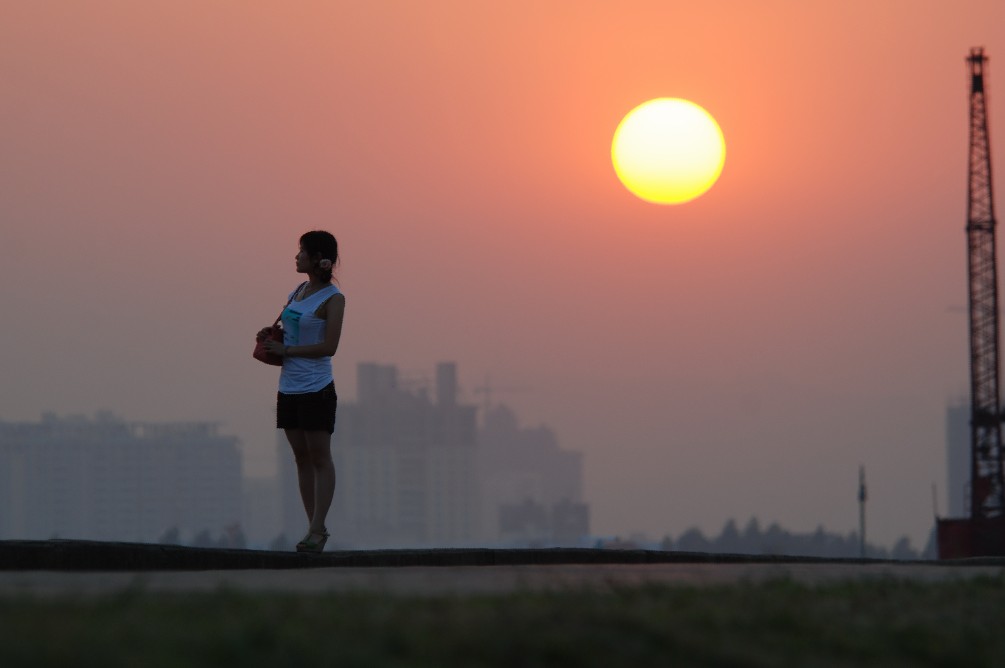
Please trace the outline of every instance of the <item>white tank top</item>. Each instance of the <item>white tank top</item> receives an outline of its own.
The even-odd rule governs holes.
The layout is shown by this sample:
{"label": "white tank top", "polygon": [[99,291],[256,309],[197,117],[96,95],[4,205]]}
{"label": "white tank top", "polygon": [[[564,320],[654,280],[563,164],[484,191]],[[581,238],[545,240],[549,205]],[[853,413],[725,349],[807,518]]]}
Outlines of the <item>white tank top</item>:
{"label": "white tank top", "polygon": [[[300,301],[292,299],[283,311],[281,318],[284,331],[284,346],[300,346],[317,344],[324,341],[327,321],[316,317],[315,313],[322,304],[340,291],[336,286],[330,285]],[[296,357],[287,357],[283,359],[279,381],[279,391],[285,393],[302,393],[315,392],[323,388],[333,381],[331,357],[327,356],[318,358]],[[291,294],[291,297],[300,291],[300,287]]]}

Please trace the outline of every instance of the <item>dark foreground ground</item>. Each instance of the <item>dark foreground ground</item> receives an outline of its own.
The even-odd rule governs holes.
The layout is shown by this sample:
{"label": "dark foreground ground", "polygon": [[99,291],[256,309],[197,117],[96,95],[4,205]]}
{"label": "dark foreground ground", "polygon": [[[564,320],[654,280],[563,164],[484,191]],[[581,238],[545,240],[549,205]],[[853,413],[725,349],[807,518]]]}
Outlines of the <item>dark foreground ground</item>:
{"label": "dark foreground ground", "polygon": [[323,666],[477,666],[481,667],[588,666],[1004,666],[1005,642],[1000,619],[1005,606],[1005,560],[989,559],[953,562],[894,562],[607,550],[406,550],[332,553],[318,555],[74,541],[0,542],[0,666]]}

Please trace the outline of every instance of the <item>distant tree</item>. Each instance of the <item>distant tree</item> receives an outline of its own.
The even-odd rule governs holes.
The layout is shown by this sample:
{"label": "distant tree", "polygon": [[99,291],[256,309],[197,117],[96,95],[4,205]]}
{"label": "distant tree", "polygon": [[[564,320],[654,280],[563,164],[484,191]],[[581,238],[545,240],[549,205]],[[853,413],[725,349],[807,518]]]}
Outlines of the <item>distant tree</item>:
{"label": "distant tree", "polygon": [[247,545],[246,537],[239,523],[228,526],[221,537],[219,543],[219,547],[223,548],[238,549],[244,549]]}
{"label": "distant tree", "polygon": [[731,518],[725,524],[718,538],[713,541],[713,547],[716,551],[724,553],[737,553],[742,551],[740,534],[735,521]]}
{"label": "distant tree", "polygon": [[194,536],[192,542],[192,546],[197,547],[215,547],[216,543],[207,529],[203,529]]}
{"label": "distant tree", "polygon": [[676,542],[676,548],[681,551],[702,552],[706,552],[710,550],[711,544],[697,527],[693,527],[680,536]]}
{"label": "distant tree", "polygon": [[158,539],[158,543],[168,545],[177,545],[181,544],[180,537],[180,532],[178,526],[173,526],[165,531]]}
{"label": "distant tree", "polygon": [[[600,540],[596,546],[601,549],[620,550],[632,550],[639,549],[639,545],[631,539],[623,539],[619,536],[615,536],[614,538],[605,540]],[[542,546],[536,544],[533,540],[528,546],[534,549]]]}
{"label": "distant tree", "polygon": [[810,554],[807,556],[817,556],[822,557],[827,556],[828,538],[826,533],[822,525],[819,525],[809,540],[809,548]]}
{"label": "distant tree", "polygon": [[[668,535],[662,540],[661,549],[674,549],[684,551],[747,554],[761,554],[834,558],[857,558],[861,556],[861,547],[858,533],[854,531],[844,534],[827,532],[821,524],[812,533],[794,534],[773,523],[763,532],[756,518],[752,518],[741,534],[734,519],[728,520],[719,535],[713,538],[707,538],[696,528],[691,528],[674,541]],[[871,544],[865,545],[867,558],[913,560],[921,558],[935,558],[935,539],[934,528],[924,552],[920,557],[907,536],[900,539],[891,550]]]}
{"label": "distant tree", "polygon": [[848,558],[858,558],[862,557],[862,548],[859,535],[857,531],[850,531],[845,538],[845,545],[846,545],[844,553],[840,556]]}
{"label": "distant tree", "polygon": [[668,533],[660,542],[659,549],[665,551],[669,551],[673,550],[673,541],[670,535]]}
{"label": "distant tree", "polygon": [[916,560],[918,557],[918,553],[912,546],[910,540],[907,536],[902,536],[895,544],[891,551],[891,558],[899,560]]}
{"label": "distant tree", "polygon": [[281,533],[273,539],[269,544],[269,549],[273,551],[289,551],[290,547],[289,539],[286,537],[285,533]]}
{"label": "distant tree", "polygon": [[785,531],[776,523],[772,523],[765,532],[762,537],[762,545],[761,550],[762,554],[766,554],[777,555],[786,554],[789,546],[789,534]]}
{"label": "distant tree", "polygon": [[742,538],[745,545],[759,552],[761,548],[762,540],[762,535],[760,525],[756,517],[752,517],[745,528],[743,532]]}

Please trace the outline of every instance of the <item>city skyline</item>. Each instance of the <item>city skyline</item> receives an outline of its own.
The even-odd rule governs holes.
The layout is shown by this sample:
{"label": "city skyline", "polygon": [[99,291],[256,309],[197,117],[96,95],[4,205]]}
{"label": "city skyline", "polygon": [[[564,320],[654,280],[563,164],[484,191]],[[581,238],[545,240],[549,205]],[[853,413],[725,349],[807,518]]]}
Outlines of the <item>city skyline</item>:
{"label": "city skyline", "polygon": [[[304,519],[286,441],[277,431],[275,476],[249,476],[242,470],[240,442],[213,422],[146,423],[127,420],[107,410],[93,416],[44,414],[39,422],[0,422],[0,539],[80,539],[286,550]],[[562,449],[548,426],[526,427],[509,407],[499,403],[478,432],[477,501],[470,506],[483,516],[476,535],[431,535],[422,541],[409,531],[361,535],[352,524],[381,518],[359,514],[359,506],[381,505],[387,484],[372,486],[368,469],[382,469],[382,451],[360,468],[358,454],[378,442],[351,443],[361,432],[338,437],[337,468],[355,491],[338,490],[332,527],[339,536],[339,549],[415,547],[489,547],[596,546],[623,548],[848,557],[859,542],[858,532],[837,533],[820,524],[800,536],[777,523],[751,515],[740,537],[735,516],[725,520],[718,537],[693,525],[681,533],[596,535],[587,531],[589,504],[581,502],[582,453]],[[933,558],[934,533],[924,544],[916,545],[904,534],[892,545],[868,542],[870,557],[900,559]],[[947,453],[950,485],[967,452],[959,447],[958,405],[947,410]],[[426,388],[401,389],[394,366],[360,365],[390,372],[386,377],[409,406],[404,417],[430,398]],[[397,402],[384,389],[370,399],[386,404],[381,413]],[[520,453],[508,463],[499,456],[512,448]],[[371,406],[349,405],[349,410],[372,414]],[[429,480],[433,487],[451,483],[435,476]],[[434,470],[445,463],[435,456],[428,464]],[[394,435],[397,429],[380,428],[374,434]],[[406,453],[419,442],[400,443]],[[433,504],[430,520],[440,513]],[[438,390],[435,405],[445,401]],[[474,407],[457,404],[465,412]]]}
{"label": "city skyline", "polygon": [[[505,544],[518,547],[531,545],[584,546],[589,540],[589,507],[582,498],[582,454],[562,449],[548,428],[523,428],[514,412],[497,405],[482,426],[476,424],[477,405],[457,401],[457,365],[447,362],[436,365],[434,385],[425,388],[402,383],[396,366],[362,363],[356,368],[362,395],[358,402],[343,402],[333,441],[333,456],[339,481],[328,525],[341,549],[388,547],[463,547]],[[287,549],[306,523],[291,450],[281,430],[276,432],[274,476],[249,476],[242,461],[240,441],[211,422],[148,423],[125,420],[108,410],[91,416],[44,414],[39,422],[0,422],[0,539],[64,538],[143,542],[214,544],[213,532],[224,532],[224,541]],[[543,522],[502,521],[508,510],[531,504]]]}
{"label": "city skyline", "polygon": [[[798,532],[855,530],[858,466],[868,470],[870,537],[890,545],[905,533],[922,546],[932,525],[932,483],[939,484],[938,508],[944,513],[946,403],[967,393],[966,265],[967,53],[977,45],[987,53],[992,163],[1002,166],[1002,111],[994,102],[1005,87],[1005,5],[993,0],[808,3],[789,0],[707,3],[462,2],[310,4],[288,7],[155,0],[139,4],[96,0],[86,3],[10,3],[0,24],[6,101],[2,142],[0,308],[16,325],[16,340],[1,347],[0,420],[32,420],[46,410],[82,415],[109,408],[140,421],[217,420],[244,442],[252,471],[273,470],[275,370],[251,359],[255,332],[272,321],[299,278],[292,263],[300,233],[327,228],[339,239],[342,262],[336,274],[347,300],[344,333],[334,364],[337,390],[347,402],[357,397],[353,371],[359,362],[395,363],[405,374],[456,359],[461,397],[480,404],[485,377],[528,425],[551,424],[566,446],[583,452],[592,529],[602,535],[717,532],[725,518],[758,515]],[[679,207],[648,204],[624,189],[611,164],[611,138],[626,112],[657,96],[690,99],[716,118],[727,146],[723,172],[708,193]]]}
{"label": "city skyline", "polygon": [[[276,431],[274,472],[250,474],[241,460],[242,444],[232,435],[219,432],[220,422],[143,423],[103,410],[91,416],[44,413],[38,422],[0,422],[0,495],[7,499],[0,517],[0,538],[66,537],[148,541],[161,540],[181,544],[289,548],[289,539],[303,520],[291,456],[282,432]],[[728,551],[738,515],[728,516],[719,538],[702,538],[702,528],[693,525],[675,537],[669,532],[652,534],[636,531],[618,535],[570,534],[563,538],[553,537],[549,518],[544,526],[534,526],[536,519],[549,517],[553,509],[566,513],[577,527],[576,515],[590,506],[582,501],[582,453],[559,447],[556,435],[548,425],[526,426],[506,403],[491,404],[485,392],[480,426],[472,443],[478,452],[476,508],[482,517],[479,531],[459,541],[446,535],[417,542],[411,534],[378,533],[366,539],[345,521],[370,523],[377,518],[360,516],[353,506],[382,504],[374,499],[388,495],[387,482],[372,488],[372,472],[386,467],[386,446],[401,438],[400,426],[382,427],[359,443],[359,425],[335,439],[337,468],[344,486],[337,490],[334,525],[343,548],[372,547],[491,545],[582,545],[585,538],[609,546],[628,545],[664,549]],[[229,477],[228,471],[203,470],[206,461],[227,461],[234,457],[214,455],[196,466],[176,459],[169,448],[146,461],[133,455],[113,468],[97,470],[122,456],[104,452],[122,447],[121,439],[160,439],[170,446],[182,436],[195,437],[195,450],[205,451],[204,438],[235,450],[243,491],[235,495],[231,486],[210,485],[218,496],[205,505],[215,510],[219,526],[191,523],[191,518],[207,516],[198,496],[183,503],[185,520],[149,521],[175,512],[155,505],[136,486],[138,480],[153,485],[153,496],[167,488],[187,489],[188,483],[173,473],[179,465],[201,479]],[[454,363],[437,364],[436,383],[401,378],[395,365],[360,364],[356,375],[367,378],[363,414],[395,422],[416,420],[416,407],[455,405],[474,416],[479,408],[458,398]],[[966,423],[967,406],[957,401],[946,406],[945,458],[946,490],[952,500],[947,516],[963,516],[969,454]],[[762,539],[748,535],[742,551],[757,554],[789,544],[800,554],[846,556],[847,545],[859,541],[855,530],[842,535],[819,523],[803,536],[778,537],[791,532],[768,519],[769,534]],[[25,463],[10,460],[10,455],[32,445],[70,456],[57,463],[55,479],[31,477],[32,487],[53,498],[43,504],[9,496],[28,482],[15,480]],[[913,559],[932,547],[933,534],[919,545],[904,533],[892,545],[869,539],[870,553],[880,558]],[[68,483],[67,472],[78,469],[92,472],[53,496],[54,485]],[[359,467],[359,452],[380,444],[376,457]],[[744,534],[758,534],[759,515],[752,513]],[[25,504],[41,506],[41,512],[26,525]],[[138,441],[128,448],[149,457],[154,450]],[[404,398],[406,413],[396,418],[392,408]],[[51,455],[39,452],[31,456],[38,463],[51,461]],[[108,498],[129,501],[118,508],[107,507]],[[64,504],[68,493],[77,500],[69,514]],[[356,414],[362,406],[351,403],[343,408]],[[87,450],[100,448],[96,464]],[[101,492],[93,486],[94,480],[105,482]],[[171,463],[166,480],[162,469],[165,462]],[[372,441],[378,433],[391,440]],[[130,471],[127,476],[117,475],[124,466]],[[410,438],[403,451],[416,447]],[[83,490],[98,497],[78,497]],[[506,451],[518,453],[507,461]]]}

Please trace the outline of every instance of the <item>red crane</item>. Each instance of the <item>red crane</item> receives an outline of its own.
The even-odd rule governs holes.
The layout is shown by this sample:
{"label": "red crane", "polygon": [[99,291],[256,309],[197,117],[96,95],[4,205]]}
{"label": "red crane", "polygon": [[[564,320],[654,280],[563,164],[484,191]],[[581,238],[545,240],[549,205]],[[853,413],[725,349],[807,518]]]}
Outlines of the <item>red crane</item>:
{"label": "red crane", "polygon": [[994,215],[985,75],[988,59],[981,48],[973,48],[966,60],[970,79],[970,107],[967,226],[971,405],[971,470],[969,494],[969,518],[941,519],[937,521],[937,539],[940,559],[983,556],[1005,556],[1005,479],[1003,475],[1002,421],[1005,416],[1000,400],[999,323],[998,288]]}

